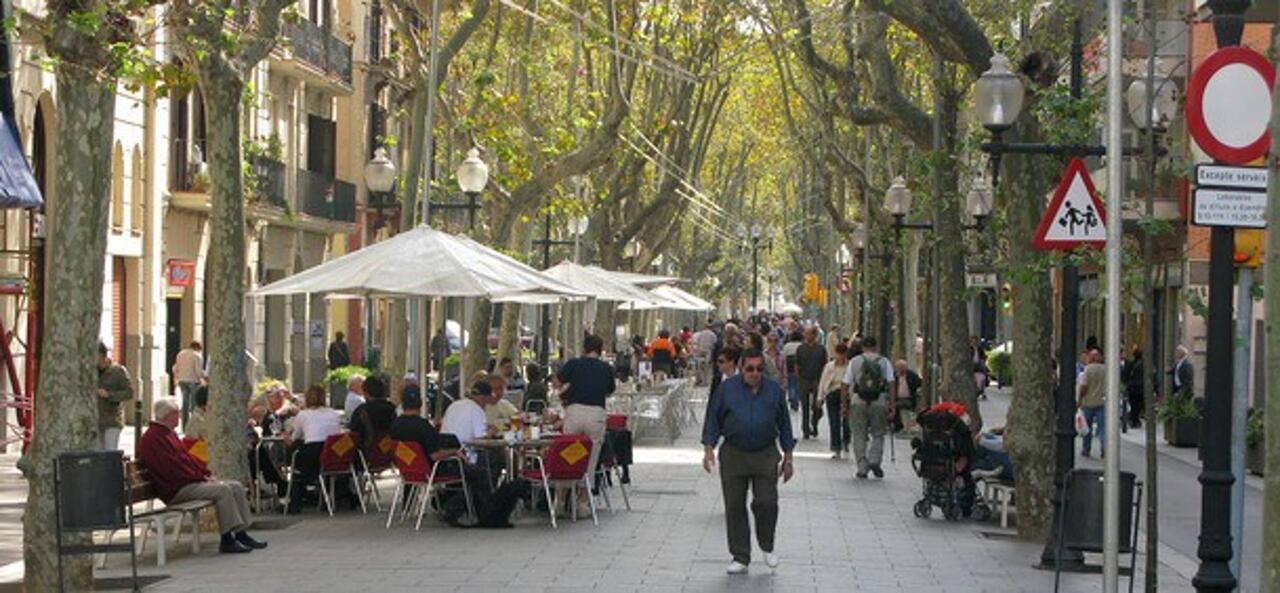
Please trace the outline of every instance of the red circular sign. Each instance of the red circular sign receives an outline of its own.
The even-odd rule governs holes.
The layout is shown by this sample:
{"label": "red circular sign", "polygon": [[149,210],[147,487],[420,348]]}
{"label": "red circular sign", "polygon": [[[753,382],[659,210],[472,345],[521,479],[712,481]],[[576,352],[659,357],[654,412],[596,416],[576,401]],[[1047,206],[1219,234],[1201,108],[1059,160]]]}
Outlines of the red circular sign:
{"label": "red circular sign", "polygon": [[1214,159],[1227,164],[1245,164],[1265,156],[1269,150],[1270,138],[1268,127],[1271,93],[1275,80],[1275,69],[1266,58],[1254,50],[1243,47],[1225,47],[1211,53],[1193,73],[1188,84],[1185,111],[1189,131],[1198,146]]}

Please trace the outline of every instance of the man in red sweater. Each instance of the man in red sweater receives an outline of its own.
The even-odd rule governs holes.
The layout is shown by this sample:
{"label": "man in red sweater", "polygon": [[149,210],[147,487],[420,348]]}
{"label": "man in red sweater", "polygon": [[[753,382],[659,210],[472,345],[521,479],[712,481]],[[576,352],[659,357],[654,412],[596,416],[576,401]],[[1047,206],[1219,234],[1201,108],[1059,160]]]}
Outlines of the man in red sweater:
{"label": "man in red sweater", "polygon": [[182,444],[174,430],[180,422],[181,406],[175,397],[159,397],[153,405],[153,420],[142,437],[138,449],[138,456],[160,498],[166,505],[199,500],[209,500],[215,503],[221,535],[220,553],[242,553],[267,547],[267,543],[258,541],[248,535],[246,531],[251,518],[244,487],[237,482],[215,480],[205,465],[190,454]]}

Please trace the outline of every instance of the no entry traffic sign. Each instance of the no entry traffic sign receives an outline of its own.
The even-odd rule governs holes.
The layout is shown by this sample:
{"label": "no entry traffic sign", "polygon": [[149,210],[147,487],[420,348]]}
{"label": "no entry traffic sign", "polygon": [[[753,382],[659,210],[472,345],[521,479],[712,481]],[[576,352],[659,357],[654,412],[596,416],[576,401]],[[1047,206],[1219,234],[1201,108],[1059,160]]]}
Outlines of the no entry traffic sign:
{"label": "no entry traffic sign", "polygon": [[1101,247],[1105,245],[1106,238],[1105,223],[1105,208],[1099,199],[1083,160],[1077,157],[1071,160],[1037,229],[1032,245],[1035,250],[1070,250],[1082,245]]}
{"label": "no entry traffic sign", "polygon": [[1271,110],[1271,92],[1275,79],[1275,71],[1268,59],[1252,49],[1241,47],[1225,47],[1214,52],[1194,71],[1188,84],[1185,110],[1188,129],[1198,146],[1216,161],[1229,164],[1245,164],[1267,155],[1270,140],[1268,127]]}

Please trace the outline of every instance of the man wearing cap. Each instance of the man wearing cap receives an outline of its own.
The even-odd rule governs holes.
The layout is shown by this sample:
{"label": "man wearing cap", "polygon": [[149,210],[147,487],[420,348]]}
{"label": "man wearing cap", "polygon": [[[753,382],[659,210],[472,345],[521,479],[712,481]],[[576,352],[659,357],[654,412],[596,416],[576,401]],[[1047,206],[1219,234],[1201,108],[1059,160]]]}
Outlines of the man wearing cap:
{"label": "man wearing cap", "polygon": [[477,381],[473,383],[467,398],[455,402],[448,407],[441,423],[441,432],[451,434],[457,437],[460,443],[466,444],[476,439],[486,436],[488,430],[486,420],[485,408],[492,400],[492,388],[487,379]]}

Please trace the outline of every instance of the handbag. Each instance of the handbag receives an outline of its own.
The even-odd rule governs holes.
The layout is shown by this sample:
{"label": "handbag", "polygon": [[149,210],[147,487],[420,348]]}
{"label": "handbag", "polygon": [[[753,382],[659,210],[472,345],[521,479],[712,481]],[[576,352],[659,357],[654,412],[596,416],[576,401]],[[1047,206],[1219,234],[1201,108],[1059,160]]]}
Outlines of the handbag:
{"label": "handbag", "polygon": [[1082,411],[1078,410],[1075,418],[1076,430],[1077,434],[1081,436],[1088,436],[1091,431],[1090,426]]}

